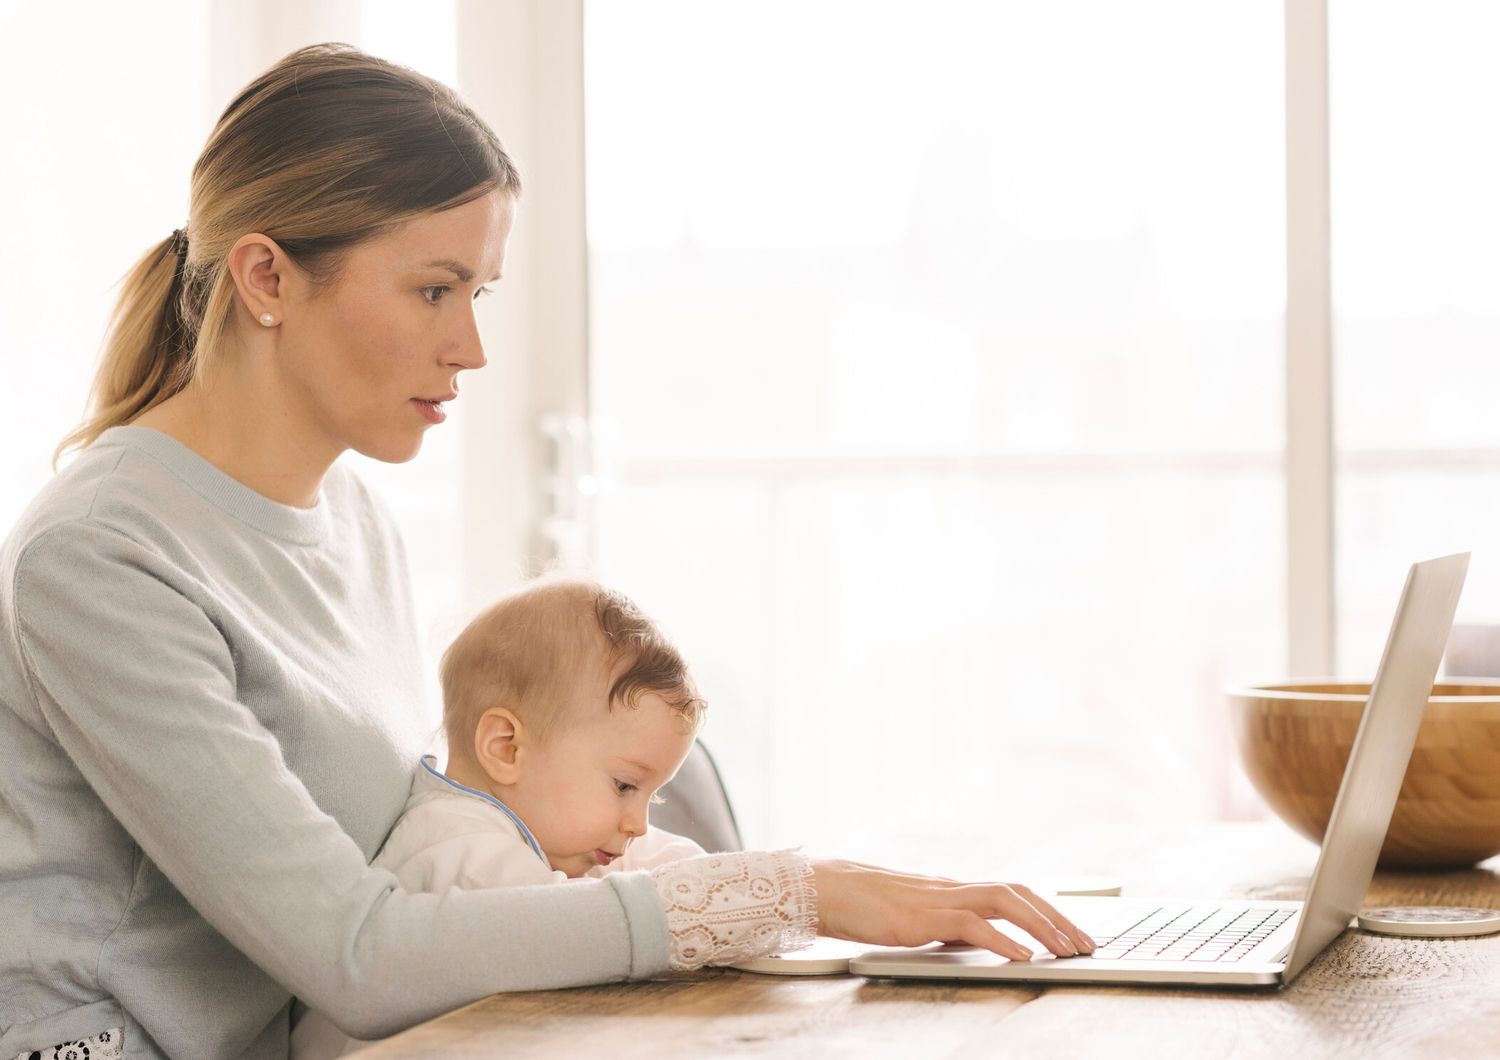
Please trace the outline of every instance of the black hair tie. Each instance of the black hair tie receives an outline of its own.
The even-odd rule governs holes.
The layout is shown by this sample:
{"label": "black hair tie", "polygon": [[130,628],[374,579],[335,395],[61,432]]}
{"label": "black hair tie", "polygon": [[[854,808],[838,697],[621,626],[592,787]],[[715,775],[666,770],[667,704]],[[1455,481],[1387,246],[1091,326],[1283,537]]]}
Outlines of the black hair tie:
{"label": "black hair tie", "polygon": [[173,231],[169,240],[169,251],[175,257],[174,280],[174,285],[180,284],[188,252],[188,239],[186,230],[180,228]]}

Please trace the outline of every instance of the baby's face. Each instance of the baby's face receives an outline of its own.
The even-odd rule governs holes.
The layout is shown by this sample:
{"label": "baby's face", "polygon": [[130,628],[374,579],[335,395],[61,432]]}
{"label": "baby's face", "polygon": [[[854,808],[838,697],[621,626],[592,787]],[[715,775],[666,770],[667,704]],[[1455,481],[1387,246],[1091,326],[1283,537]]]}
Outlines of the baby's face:
{"label": "baby's face", "polygon": [[675,775],[695,740],[682,716],[657,695],[644,694],[635,708],[618,703],[607,713],[602,706],[586,720],[566,724],[541,744],[531,743],[521,752],[519,780],[505,792],[505,799],[532,831],[554,868],[574,878],[621,855],[631,839],[645,833],[651,797]]}

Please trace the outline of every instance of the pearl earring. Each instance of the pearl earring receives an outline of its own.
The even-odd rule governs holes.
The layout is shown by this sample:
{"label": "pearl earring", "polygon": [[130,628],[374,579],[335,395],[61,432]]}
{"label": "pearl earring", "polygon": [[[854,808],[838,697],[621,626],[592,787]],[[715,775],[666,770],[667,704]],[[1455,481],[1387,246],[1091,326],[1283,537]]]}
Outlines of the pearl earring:
{"label": "pearl earring", "polygon": [[275,318],[270,312],[261,314],[259,319],[262,324],[268,327],[273,325],[275,322]]}

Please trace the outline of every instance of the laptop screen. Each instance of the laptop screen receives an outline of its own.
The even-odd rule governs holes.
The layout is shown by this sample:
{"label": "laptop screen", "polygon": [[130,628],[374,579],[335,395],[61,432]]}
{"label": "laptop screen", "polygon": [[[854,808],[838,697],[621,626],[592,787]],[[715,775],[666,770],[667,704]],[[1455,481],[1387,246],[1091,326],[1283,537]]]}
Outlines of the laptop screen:
{"label": "laptop screen", "polygon": [[1468,552],[1416,563],[1410,570],[1329,821],[1302,914],[1283,973],[1283,981],[1290,981],[1305,965],[1346,928],[1364,900],[1380,852],[1450,631],[1469,562]]}

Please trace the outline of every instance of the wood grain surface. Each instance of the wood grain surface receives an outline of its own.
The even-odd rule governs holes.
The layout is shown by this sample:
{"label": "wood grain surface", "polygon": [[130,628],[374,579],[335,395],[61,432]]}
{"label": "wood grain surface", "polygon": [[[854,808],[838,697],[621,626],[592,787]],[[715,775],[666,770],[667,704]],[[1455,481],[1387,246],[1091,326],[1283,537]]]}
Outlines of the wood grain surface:
{"label": "wood grain surface", "polygon": [[[1286,1057],[1290,1060],[1399,1057],[1500,1056],[1500,935],[1476,939],[1425,940],[1384,937],[1350,929],[1280,992],[1119,987],[877,982],[848,977],[785,978],[714,969],[662,981],[489,997],[359,1052],[361,1058],[790,1056],[795,1057],[1142,1057]],[[1108,864],[1120,873],[1129,897],[1303,897],[1317,850],[1276,822],[1159,830],[1117,831],[1087,838],[1092,868]],[[1455,904],[1500,907],[1500,858],[1479,867],[1456,872],[1378,873],[1366,904]],[[1047,864],[1047,848],[1033,843],[1027,859]]]}

